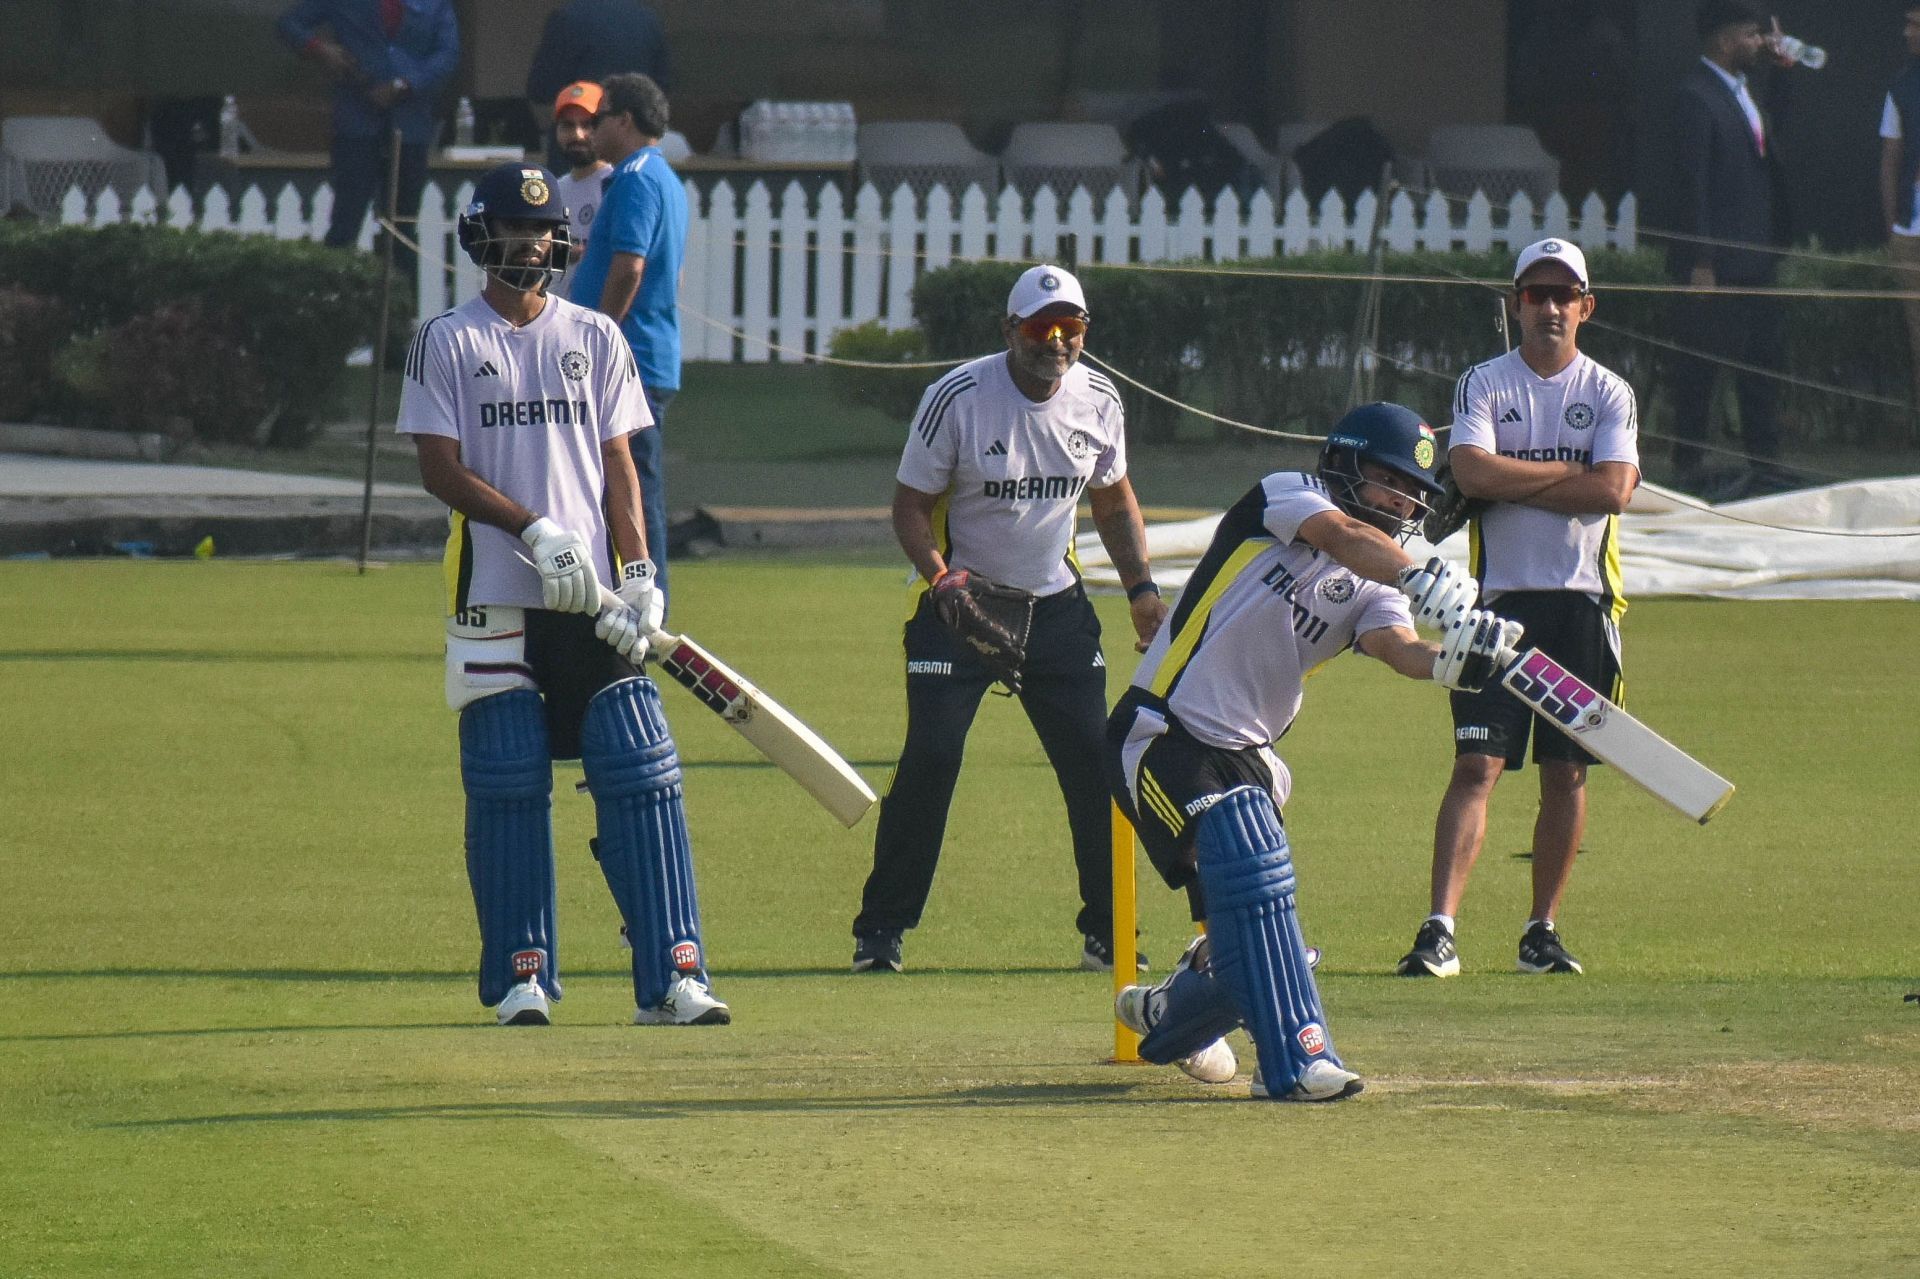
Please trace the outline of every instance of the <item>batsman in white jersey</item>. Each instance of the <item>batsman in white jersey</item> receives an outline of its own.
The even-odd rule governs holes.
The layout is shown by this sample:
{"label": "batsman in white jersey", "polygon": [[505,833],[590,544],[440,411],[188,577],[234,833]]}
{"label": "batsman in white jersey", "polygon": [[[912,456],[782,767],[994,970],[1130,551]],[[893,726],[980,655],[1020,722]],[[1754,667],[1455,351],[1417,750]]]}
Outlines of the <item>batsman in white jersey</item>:
{"label": "batsman in white jersey", "polygon": [[[1526,248],[1517,259],[1511,305],[1523,337],[1519,348],[1467,371],[1456,386],[1448,461],[1460,492],[1481,505],[1470,525],[1470,562],[1485,591],[1483,605],[1523,623],[1532,643],[1617,704],[1623,703],[1619,621],[1626,608],[1620,568],[1618,519],[1639,481],[1636,398],[1624,380],[1579,352],[1576,333],[1595,308],[1584,254],[1568,241],[1549,239]],[[1488,800],[1503,771],[1524,767],[1529,735],[1540,774],[1540,805],[1533,832],[1531,910],[1518,947],[1518,969],[1530,973],[1580,973],[1583,968],[1565,946],[1554,921],[1586,826],[1586,770],[1597,761],[1562,733],[1534,729],[1531,709],[1498,684],[1475,694],[1457,693],[1452,700],[1456,759],[1436,825],[1429,914],[1397,970],[1405,976],[1452,976],[1461,968],[1454,936],[1456,914],[1485,836]]]}
{"label": "batsman in white jersey", "polygon": [[[1057,266],[1038,266],[1021,275],[1011,291],[1002,327],[1009,349],[962,365],[928,387],[908,434],[892,503],[895,534],[917,573],[904,638],[908,733],[878,820],[873,865],[855,924],[854,972],[900,972],[902,933],[918,924],[931,887],[969,727],[988,685],[1003,677],[1017,693],[1052,765],[1065,799],[1082,904],[1077,917],[1083,968],[1112,968],[1111,811],[1098,757],[1107,702],[1099,622],[1083,588],[1073,551],[1078,502],[1084,496],[1126,591],[1141,648],[1166,611],[1149,573],[1143,523],[1127,473],[1123,409],[1113,383],[1078,362],[1089,322],[1084,294],[1076,278]],[[947,619],[967,610],[983,579],[1030,594],[1030,634],[1013,670],[998,675]]]}
{"label": "batsman in white jersey", "polygon": [[[599,818],[594,850],[632,938],[637,1024],[725,1024],[731,1014],[708,989],[678,763],[653,684],[640,669],[661,615],[627,435],[652,426],[633,358],[612,320],[549,294],[550,282],[568,263],[567,215],[546,169],[514,163],[487,172],[457,224],[461,244],[486,274],[482,295],[424,324],[408,354],[397,428],[415,439],[424,487],[452,508],[446,558],[446,698],[460,716],[461,769],[466,799],[466,860],[481,937],[479,995],[502,1025],[549,1024],[552,1000],[560,999],[551,804],[553,758],[581,758]],[[601,608],[601,582],[617,581],[620,606]]]}
{"label": "batsman in white jersey", "polygon": [[[1520,640],[1519,626],[1471,608],[1477,585],[1437,559],[1416,568],[1401,545],[1434,493],[1435,434],[1415,411],[1378,402],[1349,412],[1327,438],[1316,474],[1278,473],[1266,477],[1229,510],[1109,720],[1106,756],[1113,795],[1133,821],[1152,862],[1170,888],[1185,889],[1206,929],[1163,984],[1127,987],[1115,1004],[1120,1018],[1143,1036],[1141,1056],[1211,1083],[1232,1080],[1237,1064],[1222,1035],[1244,1025],[1259,1054],[1252,1095],[1278,1101],[1329,1101],[1354,1095],[1363,1083],[1335,1054],[1295,909],[1295,875],[1281,817],[1292,779],[1271,745],[1287,732],[1302,704],[1306,677],[1350,647],[1413,679],[1435,679],[1451,688],[1478,689],[1494,674],[1496,653]],[[1440,644],[1418,638],[1416,619],[1441,630]]]}

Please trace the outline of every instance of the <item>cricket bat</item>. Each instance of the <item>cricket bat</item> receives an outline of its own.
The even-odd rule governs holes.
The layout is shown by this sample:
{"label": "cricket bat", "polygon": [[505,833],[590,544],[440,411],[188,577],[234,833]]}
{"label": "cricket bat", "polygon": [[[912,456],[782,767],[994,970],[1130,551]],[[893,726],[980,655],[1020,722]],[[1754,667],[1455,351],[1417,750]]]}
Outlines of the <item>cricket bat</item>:
{"label": "cricket bat", "polygon": [[1502,684],[1537,713],[1588,751],[1682,814],[1704,825],[1731,799],[1735,785],[1703,765],[1567,671],[1537,647],[1515,656],[1510,649],[1503,653]]}
{"label": "cricket bat", "polygon": [[[686,689],[789,776],[845,827],[852,827],[878,801],[873,791],[839,753],[785,708],[692,639],[655,630],[647,637],[650,655],[659,668]],[[600,609],[627,608],[604,584],[600,588]]]}

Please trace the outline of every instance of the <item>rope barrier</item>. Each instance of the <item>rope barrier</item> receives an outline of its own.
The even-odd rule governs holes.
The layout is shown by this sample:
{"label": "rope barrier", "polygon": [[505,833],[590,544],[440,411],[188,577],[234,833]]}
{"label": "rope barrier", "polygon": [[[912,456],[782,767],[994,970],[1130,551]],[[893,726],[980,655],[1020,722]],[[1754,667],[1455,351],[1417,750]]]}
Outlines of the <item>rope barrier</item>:
{"label": "rope barrier", "polygon": [[[881,370],[945,369],[957,366],[966,360],[891,362],[853,360],[788,347],[727,324],[681,302],[680,309],[697,320],[731,336],[807,363]],[[1142,393],[1198,418],[1254,435],[1319,447],[1325,437],[1269,428],[1220,415],[1175,398],[1135,378],[1084,348],[1083,358]],[[1193,273],[1243,274],[1291,278],[1320,278],[1363,282],[1370,279],[1401,283],[1474,284],[1503,294],[1507,284],[1458,275],[1448,277],[1373,276],[1323,272],[1219,271],[1148,264],[1126,264],[1141,269]],[[1911,409],[1907,403],[1797,378],[1703,353],[1629,330],[1589,320],[1593,324],[1628,337],[1787,382],[1901,409]],[[1865,538],[1920,537],[1920,532],[1815,529],[1775,524],[1739,516],[1678,493],[1674,499],[1683,506],[1736,523],[1794,533]],[[1368,354],[1406,370],[1451,383],[1454,377],[1370,348]],[[383,217],[375,221],[400,243],[419,253],[421,247]],[[1683,441],[1710,452],[1756,461],[1750,454],[1705,443]],[[1787,469],[1838,479],[1853,478],[1794,465]],[[1642,431],[1648,437],[1671,441],[1677,437]],[[957,261],[978,261],[987,259],[953,258]],[[1010,259],[1014,264],[1029,259]]]}

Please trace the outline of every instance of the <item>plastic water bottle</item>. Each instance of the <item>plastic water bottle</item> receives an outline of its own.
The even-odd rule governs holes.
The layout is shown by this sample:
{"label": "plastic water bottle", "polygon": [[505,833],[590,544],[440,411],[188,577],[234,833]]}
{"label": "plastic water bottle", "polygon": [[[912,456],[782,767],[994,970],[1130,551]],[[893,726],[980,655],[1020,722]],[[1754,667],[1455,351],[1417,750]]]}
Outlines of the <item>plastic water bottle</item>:
{"label": "plastic water bottle", "polygon": [[218,123],[218,153],[224,157],[234,157],[240,153],[240,124],[236,98],[232,95],[226,95],[219,110]]}
{"label": "plastic water bottle", "polygon": [[464,147],[474,145],[475,123],[475,115],[471,99],[463,96],[458,101],[455,117],[455,144]]}
{"label": "plastic water bottle", "polygon": [[1810,70],[1822,69],[1827,63],[1827,52],[1822,48],[1810,45],[1796,37],[1782,36],[1777,43],[1779,54],[1788,64],[1795,64],[1803,66]]}

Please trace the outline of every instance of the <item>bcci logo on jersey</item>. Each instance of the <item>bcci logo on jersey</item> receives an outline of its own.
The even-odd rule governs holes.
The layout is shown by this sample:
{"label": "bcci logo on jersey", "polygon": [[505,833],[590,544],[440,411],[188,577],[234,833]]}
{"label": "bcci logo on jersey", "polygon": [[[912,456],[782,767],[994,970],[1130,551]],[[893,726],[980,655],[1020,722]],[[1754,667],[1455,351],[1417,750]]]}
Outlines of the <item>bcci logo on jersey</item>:
{"label": "bcci logo on jersey", "polygon": [[1086,431],[1076,429],[1072,431],[1067,440],[1066,445],[1069,455],[1077,460],[1089,456],[1093,451],[1093,441]]}
{"label": "bcci logo on jersey", "polygon": [[1577,402],[1568,406],[1564,415],[1565,424],[1572,430],[1583,431],[1590,429],[1595,422],[1595,411],[1591,406],[1583,402]]}
{"label": "bcci logo on jersey", "polygon": [[559,367],[566,377],[576,382],[584,380],[590,368],[590,363],[585,353],[575,350],[566,352],[559,358]]}
{"label": "bcci logo on jersey", "polygon": [[1353,599],[1357,589],[1355,581],[1350,577],[1343,575],[1335,575],[1324,579],[1319,585],[1319,592],[1328,602],[1336,605],[1345,603]]}

